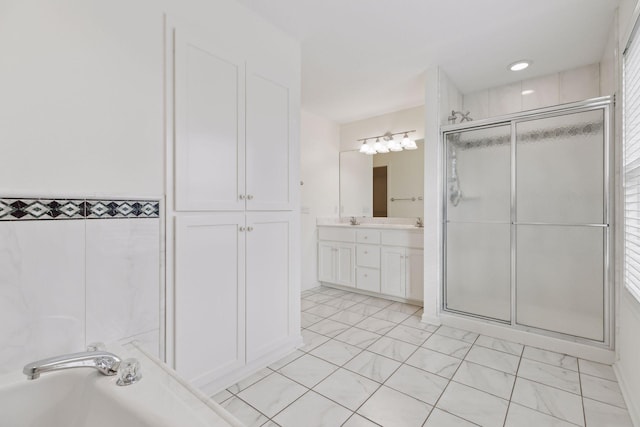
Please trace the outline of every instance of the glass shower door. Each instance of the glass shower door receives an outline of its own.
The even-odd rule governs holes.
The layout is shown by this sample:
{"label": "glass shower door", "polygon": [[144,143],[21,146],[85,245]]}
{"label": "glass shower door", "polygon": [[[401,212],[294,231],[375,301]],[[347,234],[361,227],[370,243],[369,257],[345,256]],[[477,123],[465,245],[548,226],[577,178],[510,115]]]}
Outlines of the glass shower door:
{"label": "glass shower door", "polygon": [[511,125],[501,125],[477,129],[464,130],[446,135],[446,216],[445,305],[447,310],[456,311],[507,322],[511,320]]}
{"label": "glass shower door", "polygon": [[558,332],[598,341],[604,341],[605,271],[605,243],[607,228],[605,213],[605,157],[604,113],[602,109],[516,122],[516,324]]}

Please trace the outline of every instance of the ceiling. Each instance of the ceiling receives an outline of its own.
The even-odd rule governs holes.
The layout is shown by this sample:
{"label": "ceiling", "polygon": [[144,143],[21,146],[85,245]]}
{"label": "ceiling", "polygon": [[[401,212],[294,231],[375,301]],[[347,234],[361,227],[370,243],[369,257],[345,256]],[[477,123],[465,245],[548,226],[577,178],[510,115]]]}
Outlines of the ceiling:
{"label": "ceiling", "polygon": [[[424,104],[424,70],[438,64],[464,94],[470,92],[600,61],[619,0],[253,0],[237,0],[301,42],[302,50],[302,105],[305,109],[340,123],[347,122]],[[533,65],[524,71],[515,73],[507,69],[508,64],[523,58],[533,60]]]}

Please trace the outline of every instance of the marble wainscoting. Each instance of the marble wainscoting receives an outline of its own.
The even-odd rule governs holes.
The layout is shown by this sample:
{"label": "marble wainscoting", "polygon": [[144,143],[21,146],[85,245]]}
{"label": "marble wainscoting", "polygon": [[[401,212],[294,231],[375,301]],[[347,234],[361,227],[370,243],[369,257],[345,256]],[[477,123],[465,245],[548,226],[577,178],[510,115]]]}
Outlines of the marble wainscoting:
{"label": "marble wainscoting", "polygon": [[108,342],[138,340],[153,354],[162,356],[161,323],[161,258],[159,200],[124,201],[84,199],[80,200],[52,199],[0,198],[0,373],[12,371],[35,359],[84,350],[87,344],[96,341]]}

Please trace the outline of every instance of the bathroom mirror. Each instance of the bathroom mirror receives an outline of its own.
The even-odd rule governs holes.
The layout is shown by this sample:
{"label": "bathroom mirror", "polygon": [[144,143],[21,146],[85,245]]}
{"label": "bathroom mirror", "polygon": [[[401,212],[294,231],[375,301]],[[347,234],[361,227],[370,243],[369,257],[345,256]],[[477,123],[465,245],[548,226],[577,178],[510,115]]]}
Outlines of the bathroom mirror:
{"label": "bathroom mirror", "polygon": [[344,151],[340,153],[340,217],[356,216],[361,217],[391,217],[400,218],[423,217],[424,213],[423,192],[424,188],[424,139],[416,140],[418,150],[407,150],[382,154],[369,155],[363,154],[356,150],[350,151]]}

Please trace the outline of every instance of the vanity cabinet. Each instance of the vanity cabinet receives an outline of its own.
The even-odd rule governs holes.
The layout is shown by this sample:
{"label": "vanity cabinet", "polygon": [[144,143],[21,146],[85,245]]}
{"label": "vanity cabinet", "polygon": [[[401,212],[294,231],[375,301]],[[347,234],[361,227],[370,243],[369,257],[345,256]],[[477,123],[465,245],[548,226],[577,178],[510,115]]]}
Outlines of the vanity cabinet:
{"label": "vanity cabinet", "polygon": [[198,37],[178,26],[174,29],[173,69],[173,81],[175,139],[167,152],[167,178],[168,306],[174,310],[168,327],[169,361],[181,375],[208,394],[215,393],[277,360],[301,344],[299,297],[299,215],[295,212],[298,202],[298,178],[299,91],[300,83],[299,48],[295,43],[270,33],[265,36],[273,38],[274,53],[257,52],[260,41],[242,44],[240,38],[229,35],[228,40]]}
{"label": "vanity cabinet", "polygon": [[424,283],[423,262],[423,230],[411,227],[396,229],[385,229],[383,225],[377,228],[356,226],[318,226],[318,280],[324,284],[354,288],[369,294],[373,293],[398,299],[422,303]]}

